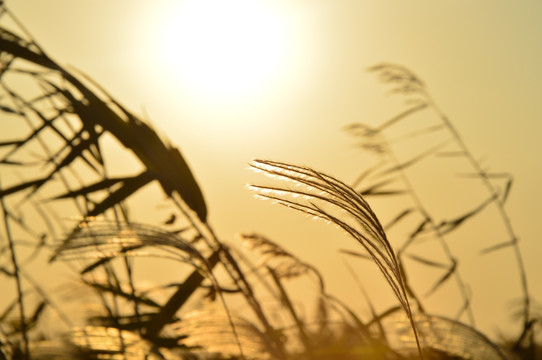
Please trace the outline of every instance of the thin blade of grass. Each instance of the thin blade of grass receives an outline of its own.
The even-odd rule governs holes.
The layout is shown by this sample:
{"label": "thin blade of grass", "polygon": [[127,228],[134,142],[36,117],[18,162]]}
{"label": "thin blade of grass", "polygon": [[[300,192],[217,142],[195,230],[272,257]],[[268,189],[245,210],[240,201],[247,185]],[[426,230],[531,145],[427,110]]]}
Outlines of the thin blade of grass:
{"label": "thin blade of grass", "polygon": [[416,210],[413,208],[409,208],[402,211],[402,212],[397,215],[384,226],[384,230],[388,231],[390,229],[395,225],[398,223],[403,219],[410,214]]}
{"label": "thin blade of grass", "polygon": [[381,131],[390,126],[400,121],[401,120],[406,118],[428,107],[428,104],[424,103],[422,103],[418,105],[410,108],[406,110],[386,121],[378,127],[378,130]]}
{"label": "thin blade of grass", "polygon": [[98,175],[100,172],[92,162],[86,158],[84,152],[91,149],[88,149],[94,145],[97,139],[88,138],[90,139],[77,139],[79,140],[76,145],[73,145],[73,139],[65,146],[70,149],[69,153],[59,162],[51,172],[49,177],[51,177],[62,169],[68,166],[73,163],[77,158],[81,159],[87,163],[91,169],[95,171]]}
{"label": "thin blade of grass", "polygon": [[358,192],[363,196],[392,195],[403,194],[405,190],[382,190],[381,188],[391,183],[393,183],[397,180],[392,178],[393,179],[386,179],[379,182],[361,190]]}
{"label": "thin blade of grass", "polygon": [[431,260],[412,254],[407,253],[406,256],[411,259],[421,264],[433,267],[444,269],[448,269],[450,267],[446,264],[445,264]]}
{"label": "thin blade of grass", "polygon": [[482,211],[485,207],[493,202],[495,198],[491,197],[484,201],[478,206],[472,210],[464,214],[453,219],[441,221],[438,225],[441,234],[446,234],[451,232],[455,230],[465,222]]}
{"label": "thin blade of grass", "polygon": [[108,197],[104,199],[101,203],[96,204],[96,205],[86,216],[90,217],[99,215],[105,212],[106,210],[118,205],[147,184],[152,181],[155,180],[155,176],[149,171],[145,171],[140,174],[131,178],[124,180],[122,186],[117,190],[110,193]]}
{"label": "thin blade of grass", "polygon": [[67,192],[63,194],[52,197],[46,200],[54,200],[70,198],[75,198],[79,196],[85,196],[90,194],[101,190],[105,190],[110,188],[117,184],[122,183],[134,178],[132,177],[121,177],[119,178],[108,178],[90,185],[82,187],[79,189]]}
{"label": "thin blade of grass", "polygon": [[43,300],[36,306],[36,307],[32,314],[29,318],[26,323],[28,328],[30,329],[37,325],[39,321],[39,320],[47,306],[47,301]]}
{"label": "thin blade of grass", "polygon": [[364,254],[354,251],[343,249],[339,249],[339,252],[352,256],[361,258],[369,260],[372,260],[372,257],[366,254]]}
{"label": "thin blade of grass", "polygon": [[418,236],[427,230],[427,227],[431,226],[431,221],[429,218],[425,218],[420,221],[420,222],[414,231],[410,233],[407,239],[400,249],[399,252],[400,253],[404,252],[417,238]]}
{"label": "thin blade of grass", "polygon": [[30,188],[37,188],[41,186],[50,179],[47,176],[46,178],[24,182],[5,189],[1,189],[0,192],[0,198],[7,197],[7,196],[24,190]]}
{"label": "thin blade of grass", "polygon": [[36,52],[31,50],[31,44],[14,34],[4,28],[0,28],[0,48],[4,51],[12,55],[23,59],[35,64],[51,69],[56,70],[58,69],[57,65],[47,56],[45,54]]}
{"label": "thin blade of grass", "polygon": [[297,314],[291,301],[278,275],[274,271],[271,267],[267,267],[267,269],[271,275],[273,279],[275,284],[279,290],[279,292],[282,304],[287,308],[298,330],[303,344],[306,352],[310,354],[312,346],[309,338],[307,332],[305,325],[301,320]]}
{"label": "thin blade of grass", "polygon": [[[104,283],[82,279],[85,284],[100,291],[101,292],[110,293],[116,296],[118,296],[130,301],[133,300],[134,296],[132,293],[125,292],[119,287],[113,286],[109,283]],[[137,302],[144,304],[148,306],[156,308],[161,308],[160,304],[149,298],[145,296],[141,295],[137,295]]]}
{"label": "thin blade of grass", "polygon": [[377,169],[381,167],[386,163],[383,161],[381,161],[376,164],[368,168],[356,178],[352,184],[352,188],[357,188],[360,183],[371,175],[375,173]]}
{"label": "thin blade of grass", "polygon": [[[166,304],[161,307],[159,313],[155,315],[148,325],[145,330],[145,337],[152,339],[156,337],[167,323],[171,322],[175,314],[185,303],[188,299],[201,285],[205,278],[198,268],[191,273],[177,290],[169,299]],[[207,265],[209,272],[215,267],[218,262],[220,253],[219,251],[215,251],[207,259]]]}
{"label": "thin blade of grass", "polygon": [[401,170],[403,170],[414,165],[424,159],[438,152],[442,148],[446,146],[452,140],[445,140],[433,147],[425,151],[402,163],[387,170],[385,170],[380,174],[384,175]]}
{"label": "thin blade of grass", "polygon": [[502,249],[507,247],[514,246],[517,242],[518,241],[514,239],[514,240],[503,242],[486,248],[480,251],[480,254],[483,255]]}
{"label": "thin blade of grass", "polygon": [[457,261],[454,260],[446,273],[444,273],[426,293],[425,296],[429,296],[435,292],[442,285],[456,272],[457,268]]}

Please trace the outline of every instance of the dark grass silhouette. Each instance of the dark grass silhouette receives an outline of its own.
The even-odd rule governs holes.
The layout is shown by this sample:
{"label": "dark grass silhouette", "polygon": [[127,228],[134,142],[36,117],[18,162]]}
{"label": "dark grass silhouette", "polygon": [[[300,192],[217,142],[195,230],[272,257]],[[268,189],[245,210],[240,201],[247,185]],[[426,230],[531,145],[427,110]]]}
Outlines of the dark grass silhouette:
{"label": "dark grass silhouette", "polygon": [[[251,166],[279,180],[287,180],[286,185],[252,186],[260,195],[339,226],[361,245],[359,256],[369,257],[393,290],[399,305],[364,322],[345,302],[328,293],[319,270],[261,234],[243,234],[241,238],[253,248],[251,257],[219,238],[207,220],[208,203],[182,152],[146,122],[81,73],[63,67],[47,55],[3,4],[0,8],[0,109],[5,123],[0,140],[0,202],[3,217],[0,250],[0,275],[6,283],[1,295],[8,305],[0,311],[0,359],[98,358],[103,359],[360,359],[450,359],[465,358],[502,359],[504,351],[535,359],[534,331],[536,326],[517,240],[491,247],[487,253],[508,246],[515,250],[524,288],[523,332],[511,346],[503,350],[469,325],[424,311],[423,300],[415,294],[401,260],[416,237],[429,229],[442,237],[485,208],[485,203],[458,218],[436,223],[416,198],[416,190],[406,187],[416,206],[399,212],[392,223],[403,221],[415,210],[426,217],[402,247],[394,250],[387,238],[386,231],[365,199],[371,196],[393,196],[397,193],[388,189],[388,174],[401,174],[407,163],[392,162],[387,171],[366,173],[371,176],[351,186],[313,169],[266,160],[255,160]],[[59,303],[45,284],[34,280],[35,263],[42,261],[67,264],[80,278],[76,288],[78,302],[92,302],[92,310],[82,307],[76,314],[67,310],[69,302]],[[350,129],[363,129],[365,141],[383,135],[384,130],[422,108],[435,107],[420,81],[405,69],[391,65],[381,65],[373,69],[382,73],[387,81],[400,85],[398,90],[425,96],[425,100],[376,129],[356,125]],[[151,184],[157,183],[172,211],[162,226],[146,224],[131,216],[130,201]],[[179,264],[179,281],[174,283],[157,283],[154,288],[143,287],[135,278],[142,258],[153,260],[158,267],[164,260]],[[309,276],[317,285],[317,313],[311,317],[302,316],[288,292],[287,281]],[[113,138],[140,167],[133,175],[110,176],[111,155],[102,142]],[[490,201],[502,209],[502,221],[509,222],[503,207],[510,185],[501,194],[492,187],[491,176],[480,169],[447,119],[442,119],[490,192]],[[460,288],[464,287],[451,252],[443,275],[430,291],[436,291],[454,275]],[[251,313],[242,316],[232,310],[231,302],[241,302]],[[432,267],[443,267],[429,259],[416,259]],[[194,309],[189,303],[195,299],[206,305]],[[379,150],[394,160],[392,150],[386,147]],[[418,161],[437,150],[430,150],[409,162]],[[75,215],[75,221],[67,221],[61,214]],[[464,294],[467,312],[469,297]],[[372,149],[385,143],[372,143]],[[252,262],[259,255],[262,262]]]}

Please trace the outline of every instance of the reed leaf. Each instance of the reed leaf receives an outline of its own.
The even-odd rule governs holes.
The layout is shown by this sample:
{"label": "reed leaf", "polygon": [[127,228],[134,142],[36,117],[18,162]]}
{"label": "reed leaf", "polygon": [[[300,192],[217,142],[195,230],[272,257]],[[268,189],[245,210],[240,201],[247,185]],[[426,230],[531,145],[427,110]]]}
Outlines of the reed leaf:
{"label": "reed leaf", "polygon": [[[141,120],[105,93],[99,94],[95,93],[74,75],[55,62],[44,53],[34,41],[27,41],[0,26],[0,47],[3,51],[16,59],[20,59],[53,71],[64,79],[63,87],[59,86],[35,73],[29,74],[38,82],[46,83],[50,87],[62,98],[66,110],[79,118],[90,138],[82,140],[76,145],[67,145],[71,147],[69,154],[57,166],[54,173],[78,158],[84,159],[83,150],[88,150],[96,154],[100,152],[96,140],[100,133],[96,132],[95,126],[100,126],[103,131],[109,132],[137,157],[149,171],[155,174],[165,193],[170,196],[175,192],[179,194],[182,199],[198,216],[201,221],[205,222],[207,217],[207,209],[203,194],[184,158],[179,150],[161,139],[153,128]],[[29,103],[24,103],[28,109],[33,110]],[[54,132],[55,128],[50,122],[48,125]],[[43,117],[41,113],[35,110],[36,115]],[[17,97],[15,93],[11,92],[12,97]],[[70,144],[70,140],[65,143]]]}
{"label": "reed leaf", "polygon": [[386,179],[363,189],[358,192],[363,196],[375,196],[396,195],[405,193],[405,190],[399,190],[381,189],[391,183],[395,182],[395,179]]}
{"label": "reed leaf", "polygon": [[69,191],[63,194],[52,197],[47,200],[54,200],[70,198],[75,198],[79,196],[86,196],[90,194],[101,190],[105,190],[110,188],[120,183],[123,183],[133,177],[123,177],[119,178],[108,178],[90,185],[81,187],[80,189]]}
{"label": "reed leaf", "polygon": [[392,228],[392,227],[398,223],[407,216],[412,213],[416,211],[415,208],[408,208],[398,214],[384,226],[384,229],[387,231]]}
{"label": "reed leaf", "polygon": [[41,179],[33,180],[17,184],[5,189],[0,189],[0,198],[3,198],[15,193],[31,188],[33,190],[43,185],[50,178],[46,177]]}
{"label": "reed leaf", "polygon": [[[167,303],[162,306],[159,311],[151,320],[147,326],[144,333],[147,338],[153,338],[157,336],[165,325],[171,321],[178,310],[184,305],[187,300],[197,289],[201,287],[202,283],[205,278],[199,269],[194,270],[178,288],[176,292],[170,297]],[[215,251],[207,258],[206,265],[209,272],[217,265],[219,258],[219,252]]]}
{"label": "reed leaf", "polygon": [[360,258],[368,260],[372,260],[372,258],[371,256],[364,253],[362,253],[350,250],[342,249],[340,249],[339,252],[344,253],[344,254]]}
{"label": "reed leaf", "polygon": [[426,150],[419,154],[406,161],[388,169],[382,172],[382,175],[387,175],[385,174],[401,171],[418,163],[424,159],[437,153],[441,149],[450,143],[450,140],[445,140],[431,148]]}
{"label": "reed leaf", "polygon": [[93,209],[85,215],[90,217],[100,215],[108,209],[123,202],[140,189],[156,178],[153,175],[150,171],[145,171],[137,175],[127,179],[123,182],[120,188],[111,192],[103,201],[95,205]]}
{"label": "reed leaf", "polygon": [[512,240],[495,244],[480,251],[480,254],[483,255],[512,246],[516,246],[518,240],[514,239]]}
{"label": "reed leaf", "polygon": [[[87,280],[83,278],[82,280],[84,284],[89,286],[101,292],[106,293],[110,293],[128,300],[133,300],[134,294],[129,293],[129,292],[121,287],[115,286],[108,282],[95,280]],[[136,293],[137,302],[154,308],[160,308],[160,304],[148,297],[144,295],[137,295]]]}
{"label": "reed leaf", "polygon": [[464,214],[452,219],[442,221],[438,224],[438,228],[441,234],[449,233],[455,230],[465,222],[484,210],[485,207],[493,203],[494,199],[491,197],[483,202],[473,209]]}

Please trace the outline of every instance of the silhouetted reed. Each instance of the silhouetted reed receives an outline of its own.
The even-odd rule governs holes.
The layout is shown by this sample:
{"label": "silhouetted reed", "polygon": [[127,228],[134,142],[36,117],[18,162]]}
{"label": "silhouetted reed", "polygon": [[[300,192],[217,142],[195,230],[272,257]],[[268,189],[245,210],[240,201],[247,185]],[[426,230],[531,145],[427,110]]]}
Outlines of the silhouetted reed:
{"label": "silhouetted reed", "polygon": [[[8,304],[0,312],[0,359],[359,359],[452,359],[463,358],[504,359],[500,349],[472,326],[426,312],[401,260],[404,256],[446,271],[428,292],[435,292],[454,275],[460,289],[465,290],[458,269],[458,262],[441,238],[492,203],[498,206],[512,241],[490,247],[486,253],[511,245],[516,253],[524,292],[524,329],[515,346],[534,350],[534,324],[523,266],[517,242],[503,206],[512,182],[500,193],[491,184],[492,175],[483,171],[467,149],[457,131],[432,102],[422,82],[405,68],[387,64],[372,68],[396,86],[393,91],[417,95],[413,106],[376,128],[358,124],[349,129],[361,132],[364,147],[388,156],[388,168],[371,168],[352,186],[314,169],[267,160],[253,160],[251,167],[286,183],[251,186],[261,196],[338,226],[360,245],[361,252],[348,252],[371,259],[385,279],[400,304],[364,322],[344,301],[329,293],[317,266],[309,264],[271,239],[256,233],[239,235],[252,251],[248,254],[219,238],[208,221],[204,194],[180,150],[139,116],[133,113],[85,75],[62,66],[47,55],[10,12],[0,4],[0,111],[10,126],[0,139],[0,202],[3,220],[0,250],[0,275],[17,289],[14,296],[3,288],[2,297]],[[408,162],[398,162],[383,132],[421,109],[434,108],[462,152],[491,193],[488,200],[464,215],[438,223],[431,217],[403,172],[405,168],[443,149],[444,144],[428,149]],[[82,304],[75,315],[67,310],[73,301],[58,302],[46,285],[34,280],[35,273],[28,271],[45,257],[51,264],[64,263],[79,277],[78,288],[70,287]],[[157,183],[172,213],[162,226],[147,225],[131,215],[130,201],[151,183]],[[390,188],[389,174],[399,175],[416,206],[401,210],[387,226],[383,226],[366,199],[372,196],[395,196],[398,192]],[[179,267],[179,281],[159,283],[149,289],[136,280],[140,259],[146,258],[158,266],[166,261]],[[301,316],[286,282],[308,277],[317,285],[315,316]],[[408,254],[409,245],[429,229],[437,235],[450,261],[446,264]],[[110,176],[111,155],[102,142],[112,138],[137,165],[133,174]],[[385,232],[415,211],[425,216],[406,241],[394,249]],[[250,313],[237,314],[233,305],[240,302]],[[463,292],[465,309],[470,311],[468,294]]]}

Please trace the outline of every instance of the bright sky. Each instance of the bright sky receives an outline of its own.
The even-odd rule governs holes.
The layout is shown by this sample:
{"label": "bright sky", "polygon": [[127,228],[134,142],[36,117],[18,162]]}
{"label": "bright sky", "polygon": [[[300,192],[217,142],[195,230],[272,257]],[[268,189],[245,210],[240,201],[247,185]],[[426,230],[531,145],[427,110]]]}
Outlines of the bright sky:
{"label": "bright sky", "polygon": [[[255,200],[243,185],[262,180],[246,168],[252,158],[266,158],[307,165],[351,183],[364,168],[363,155],[354,147],[355,141],[341,130],[344,125],[358,121],[377,123],[397,111],[385,96],[385,89],[364,69],[381,61],[404,64],[424,79],[436,101],[463,134],[467,143],[487,168],[515,175],[508,209],[522,243],[533,296],[542,302],[542,283],[537,279],[542,272],[539,216],[542,212],[542,164],[540,160],[542,127],[542,3],[534,1],[465,1],[442,2],[416,0],[407,2],[342,0],[176,1],[7,0],[7,4],[47,52],[57,61],[82,69],[132,110],[146,114],[184,153],[203,188],[210,210],[210,219],[220,235],[231,240],[236,232],[259,231],[282,243],[308,261],[328,270],[329,289],[353,300],[361,296],[354,286],[344,286],[349,276],[342,266],[343,259],[336,252],[347,240],[334,229],[310,221],[283,208]],[[481,286],[474,299],[481,329],[493,331],[510,320],[503,288],[517,290],[515,270],[484,259],[471,269],[473,291]],[[491,273],[500,270],[510,278],[477,278],[477,273]],[[510,253],[498,261],[514,261]],[[460,253],[472,245],[465,241]],[[473,237],[485,235],[485,229]]]}

